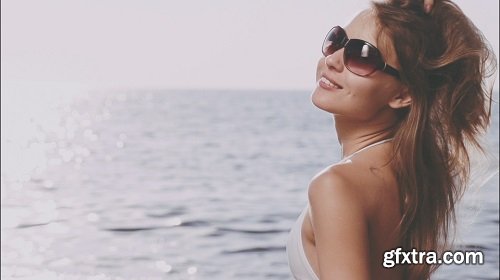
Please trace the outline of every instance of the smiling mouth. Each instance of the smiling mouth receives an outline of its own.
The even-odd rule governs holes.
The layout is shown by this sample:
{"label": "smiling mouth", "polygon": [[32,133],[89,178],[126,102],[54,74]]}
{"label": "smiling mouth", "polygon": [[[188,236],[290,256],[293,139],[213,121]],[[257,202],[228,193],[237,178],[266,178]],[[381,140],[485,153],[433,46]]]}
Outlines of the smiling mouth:
{"label": "smiling mouth", "polygon": [[329,87],[338,89],[342,89],[342,87],[334,82],[333,82],[322,76],[319,80],[320,84],[321,82],[323,83]]}

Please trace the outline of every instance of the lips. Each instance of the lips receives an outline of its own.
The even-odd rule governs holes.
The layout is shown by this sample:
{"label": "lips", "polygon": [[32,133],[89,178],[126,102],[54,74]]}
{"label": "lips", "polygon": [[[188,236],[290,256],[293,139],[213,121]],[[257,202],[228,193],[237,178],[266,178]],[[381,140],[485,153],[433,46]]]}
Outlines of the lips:
{"label": "lips", "polygon": [[323,85],[328,88],[342,89],[343,88],[342,86],[338,84],[332,79],[327,78],[325,75],[322,75],[318,82],[321,84],[319,85]]}

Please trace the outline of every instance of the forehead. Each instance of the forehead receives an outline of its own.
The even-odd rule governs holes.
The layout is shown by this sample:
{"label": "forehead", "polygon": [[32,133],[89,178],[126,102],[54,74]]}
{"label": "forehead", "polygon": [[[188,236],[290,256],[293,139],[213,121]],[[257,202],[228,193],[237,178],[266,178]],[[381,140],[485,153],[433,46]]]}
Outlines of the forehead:
{"label": "forehead", "polygon": [[361,12],[353,18],[349,24],[344,28],[349,38],[353,38],[365,40],[378,47],[377,44],[378,31],[377,24],[377,20],[374,13],[372,9],[368,9]]}

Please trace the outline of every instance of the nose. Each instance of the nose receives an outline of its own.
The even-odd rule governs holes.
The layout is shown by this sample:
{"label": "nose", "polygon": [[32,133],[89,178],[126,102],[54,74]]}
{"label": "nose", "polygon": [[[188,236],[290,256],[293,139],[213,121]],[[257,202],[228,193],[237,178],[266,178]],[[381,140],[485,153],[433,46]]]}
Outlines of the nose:
{"label": "nose", "polygon": [[338,50],[331,54],[325,57],[325,65],[326,65],[328,69],[335,70],[338,72],[342,72],[343,70],[344,65],[343,58],[344,48]]}

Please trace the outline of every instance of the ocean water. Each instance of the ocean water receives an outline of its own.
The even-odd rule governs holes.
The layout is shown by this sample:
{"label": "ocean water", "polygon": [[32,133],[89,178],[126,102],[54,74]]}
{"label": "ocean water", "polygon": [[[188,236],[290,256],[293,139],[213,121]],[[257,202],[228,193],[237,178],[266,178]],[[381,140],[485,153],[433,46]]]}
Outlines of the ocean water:
{"label": "ocean water", "polygon": [[[1,279],[291,279],[285,252],[285,243],[290,228],[307,201],[307,187],[311,178],[326,166],[340,160],[340,150],[330,115],[317,109],[310,101],[310,91],[235,91],[169,90],[118,91],[114,92],[43,88],[20,89],[13,87],[2,89],[1,256]],[[460,248],[481,249],[485,255],[485,265],[452,265],[440,268],[434,279],[499,279],[499,192],[498,173],[490,172],[481,188],[467,193],[461,208],[464,217],[458,241]],[[486,139],[494,155],[498,158],[498,103],[494,107],[494,121]]]}

